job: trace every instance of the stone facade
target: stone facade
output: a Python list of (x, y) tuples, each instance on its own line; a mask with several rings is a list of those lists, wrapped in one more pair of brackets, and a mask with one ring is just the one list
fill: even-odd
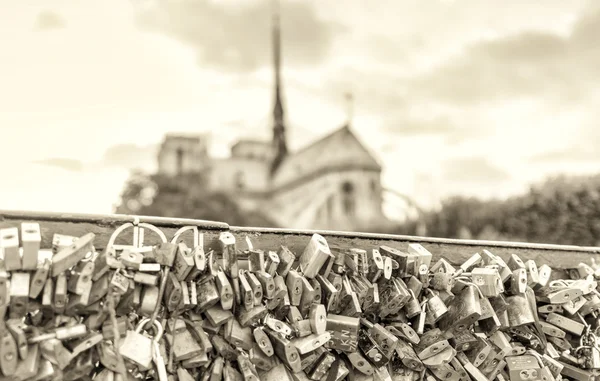
[(289, 152), (287, 145), (281, 79), (281, 56), (279, 15), (276, 11), (273, 21), (274, 102), (272, 127), (273, 135), (272, 141), (240, 140), (232, 146), (230, 158), (224, 159), (211, 158), (207, 153), (208, 141), (206, 137), (198, 136), (166, 135), (158, 156), (159, 173), (174, 176), (183, 173), (208, 172), (209, 186), (212, 190), (231, 194), (241, 207), (249, 211), (260, 210), (280, 226), (286, 228), (338, 230), (370, 230), (385, 226), (389, 223), (382, 211), (381, 165), (356, 136), (347, 124), (297, 152)]
[(231, 157), (224, 159), (214, 159), (205, 154), (206, 142), (203, 138), (180, 137), (173, 135), (166, 136), (158, 156), (160, 173), (174, 175), (205, 170), (209, 173), (209, 185), (212, 190), (232, 194), (241, 206), (248, 211), (260, 209), (281, 227), (305, 229), (348, 230), (362, 230), (388, 225), (382, 210), (381, 166), (363, 145), (348, 126), (344, 126), (312, 144), (296, 152), (290, 152), (272, 175), (270, 169), (273, 156), (270, 142), (240, 141), (232, 146)]

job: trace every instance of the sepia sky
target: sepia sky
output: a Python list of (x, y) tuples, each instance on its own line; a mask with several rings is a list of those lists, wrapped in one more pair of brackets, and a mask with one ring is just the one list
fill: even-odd
[[(298, 148), (342, 125), (346, 119), (344, 92), (355, 94), (353, 129), (385, 163), (384, 184), (409, 195), (426, 207), (451, 194), (503, 197), (524, 191), (529, 185), (555, 173), (596, 173), (600, 167), (598, 144), (600, 140), (600, 7), (595, 1), (531, 0), (284, 0), (282, 5), (284, 97), (291, 147)], [(224, 156), (232, 142), (239, 137), (269, 137), (272, 88), (269, 0), (113, 0), (91, 1), (63, 0), (0, 0), (0, 158), (3, 172), (0, 187), (0, 207), (79, 212), (110, 212), (131, 167), (154, 169), (156, 148), (166, 131), (211, 132), (214, 155)]]

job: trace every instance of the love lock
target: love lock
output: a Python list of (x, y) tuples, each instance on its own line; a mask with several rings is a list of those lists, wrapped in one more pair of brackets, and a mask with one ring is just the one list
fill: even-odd
[(159, 321), (155, 320), (152, 321), (152, 325), (156, 328), (156, 334), (154, 338), (152, 338), (145, 336), (141, 333), (145, 325), (151, 321), (148, 317), (139, 322), (134, 331), (127, 331), (125, 339), (119, 349), (120, 354), (125, 358), (139, 366), (141, 370), (147, 370), (151, 367), (153, 359), (153, 341), (158, 342), (161, 338), (163, 334), (163, 328)]

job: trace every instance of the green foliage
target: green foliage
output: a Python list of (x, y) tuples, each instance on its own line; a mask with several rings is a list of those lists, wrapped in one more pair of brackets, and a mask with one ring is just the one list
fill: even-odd
[(439, 210), (427, 212), (417, 221), (410, 221), (393, 231), (399, 234), (416, 234), (417, 222), (426, 223), (428, 236), (452, 238), (467, 238), (486, 240), (505, 240), (589, 246), (600, 246), (600, 175), (589, 177), (560, 177), (552, 178), (530, 189), (526, 194), (502, 201), (496, 200), (485, 201), (473, 198), (455, 197), (445, 200)]
[(139, 172), (133, 172), (124, 187), (119, 204), (115, 208), (115, 213), (168, 217), (200, 219), (225, 222), (231, 225), (238, 226), (276, 227), (275, 223), (262, 214), (254, 212), (250, 213), (243, 210), (233, 200), (228, 194), (213, 192), (208, 189), (205, 175), (201, 173), (174, 177), (170, 177), (162, 175), (149, 175)]

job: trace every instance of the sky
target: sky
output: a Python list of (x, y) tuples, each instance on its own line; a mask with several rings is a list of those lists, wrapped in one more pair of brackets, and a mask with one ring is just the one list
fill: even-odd
[[(530, 185), (556, 173), (581, 174), (598, 172), (600, 166), (598, 117), (600, 113), (600, 4), (586, 0), (378, 0), (282, 0), (283, 87), (290, 146), (295, 150), (345, 124), (347, 116), (346, 92), (354, 96), (352, 128), (384, 165), (383, 184), (411, 197), (422, 207), (431, 207), (447, 196), (505, 197), (524, 192)], [(110, 214), (131, 168), (156, 169), (156, 150), (166, 132), (210, 132), (212, 154), (225, 157), (231, 144), (243, 137), (270, 138), (272, 95), (269, 0), (110, 0), (96, 1), (58, 0), (0, 0), (0, 160), (3, 180), (0, 184), (0, 208)]]

